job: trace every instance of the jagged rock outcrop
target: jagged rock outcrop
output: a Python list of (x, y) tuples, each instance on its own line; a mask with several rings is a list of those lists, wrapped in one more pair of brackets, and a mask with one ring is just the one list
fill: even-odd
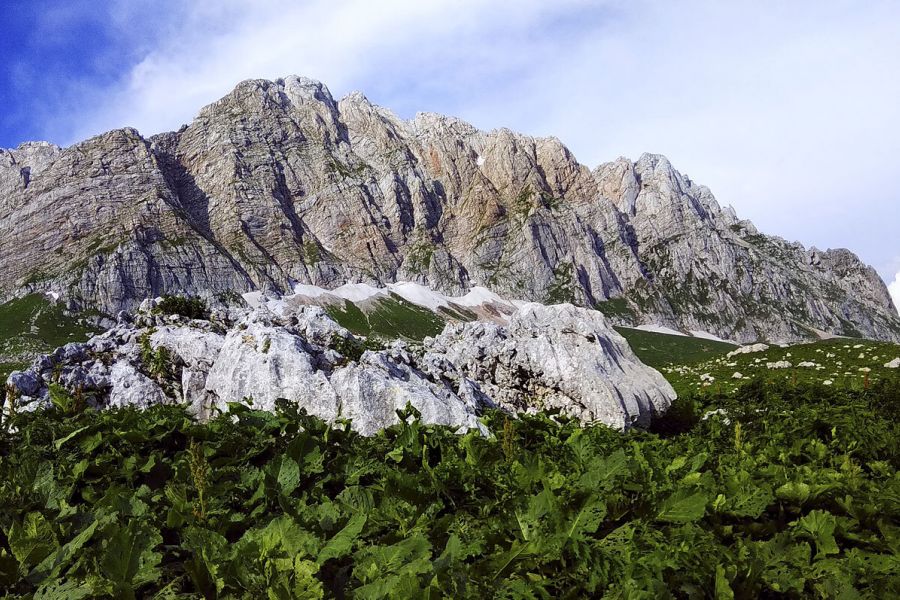
[(587, 422), (599, 421), (621, 428), (635, 424), (648, 425), (650, 416), (664, 412), (674, 397), (663, 375), (633, 360), (631, 350), (626, 340), (609, 327), (601, 314), (567, 305), (549, 306), (529, 302), (512, 315), (507, 326), (478, 322), (447, 326), (442, 335), (425, 341), (426, 357), (435, 354), (458, 366), (466, 376), (479, 384), (483, 392), (502, 407), (515, 411), (522, 411), (537, 406), (558, 410)]
[(426, 113), (404, 121), (356, 92), (337, 102), (323, 84), (294, 76), (280, 81), (246, 80), (224, 98), (202, 109), (194, 121), (178, 131), (145, 138), (131, 128), (113, 131), (64, 149), (40, 143), (0, 152), (0, 300), (28, 291), (57, 291), (72, 307), (95, 308), (110, 314), (132, 307), (143, 298), (180, 291), (225, 300), (250, 289), (285, 293), (296, 282), (332, 287), (348, 282), (414, 281), (455, 296), (480, 283), (507, 298), (595, 306), (622, 324), (652, 322), (688, 330), (702, 330), (737, 341), (792, 340), (824, 333), (900, 340), (900, 319), (879, 276), (846, 250), (819, 251), (760, 234), (752, 224), (721, 208), (709, 190), (674, 170), (664, 157), (646, 154), (634, 162), (622, 158), (589, 171), (556, 138), (537, 139), (504, 130), (482, 132), (457, 119)]
[(653, 417), (664, 413), (676, 395), (659, 373), (642, 364), (598, 312), (569, 305), (543, 306), (528, 303), (513, 314), (508, 327), (487, 323), (449, 325), (441, 335), (427, 339), (422, 349), (397, 341), (380, 351), (364, 350), (361, 342), (329, 318), (321, 308), (305, 306), (277, 315), (265, 309), (214, 315), (210, 321), (159, 316), (143, 311), (133, 321), (123, 315), (119, 325), (83, 344), (72, 343), (36, 360), (29, 370), (13, 373), (8, 379), (18, 411), (48, 406), (53, 386), (60, 386), (79, 401), (96, 407), (147, 406), (160, 403), (184, 403), (201, 420), (232, 403), (247, 403), (271, 411), (282, 398), (325, 420), (350, 419), (355, 429), (368, 436), (397, 421), (397, 411), (411, 404), (426, 422), (481, 429), (478, 416), (485, 408), (498, 406), (514, 412), (555, 409), (588, 422), (600, 422), (619, 428), (648, 424)]

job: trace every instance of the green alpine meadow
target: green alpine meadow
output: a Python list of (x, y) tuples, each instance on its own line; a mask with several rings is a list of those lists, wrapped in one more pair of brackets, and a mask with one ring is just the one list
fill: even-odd
[(401, 422), (372, 437), (359, 436), (347, 424), (331, 427), (284, 402), (274, 414), (238, 405), (200, 425), (177, 406), (102, 411), (80, 408), (73, 398), (41, 412), (15, 414), (4, 420), (0, 449), (0, 584), (9, 598), (743, 598), (886, 598), (900, 595), (900, 379), (893, 375), (858, 390), (803, 382), (751, 380), (731, 392), (706, 389), (682, 396), (653, 428), (625, 433), (548, 414), (514, 417), (496, 411), (483, 416), (489, 435), (420, 423), (414, 409), (403, 412)]

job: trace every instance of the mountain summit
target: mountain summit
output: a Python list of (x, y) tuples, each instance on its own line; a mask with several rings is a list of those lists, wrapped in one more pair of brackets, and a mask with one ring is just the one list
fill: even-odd
[(456, 118), (424, 113), (405, 121), (356, 92), (337, 102), (322, 83), (299, 77), (241, 82), (229, 95), (203, 109), (188, 127), (147, 138), (130, 128), (112, 131), (64, 149), (45, 143), (27, 143), (14, 150), (0, 150), (0, 302), (28, 292), (56, 293), (73, 308), (92, 308), (111, 314), (163, 293), (186, 292), (225, 299), (249, 290), (288, 292), (297, 282), (331, 288), (347, 282), (382, 284), (401, 280), (421, 283), (456, 296), (477, 284), (510, 298), (596, 307), (621, 324), (659, 323), (685, 330), (703, 330), (733, 340), (790, 340), (833, 334), (900, 340), (900, 319), (880, 276), (846, 249), (820, 251), (764, 234), (717, 203), (710, 190), (676, 171), (665, 157), (645, 153), (636, 162), (622, 158), (589, 170), (558, 139), (529, 137), (503, 129), (485, 133)]

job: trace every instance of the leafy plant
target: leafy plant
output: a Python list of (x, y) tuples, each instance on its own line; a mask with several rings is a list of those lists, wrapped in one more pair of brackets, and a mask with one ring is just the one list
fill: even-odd
[(203, 425), (192, 421), (178, 405), (144, 409), (17, 412), (0, 442), (0, 593), (12, 598), (126, 598), (149, 597), (357, 598), (794, 597), (896, 597), (900, 592), (900, 452), (896, 411), (898, 381), (875, 382), (870, 389), (827, 389), (801, 381), (746, 384), (734, 394), (705, 390), (678, 404), (679, 428), (664, 435), (636, 430), (623, 433), (600, 426), (584, 427), (558, 415), (483, 415), (491, 436), (420, 423), (415, 409), (400, 411), (401, 422), (371, 438), (360, 437), (344, 421), (330, 426), (283, 401), (275, 414), (239, 406)]
[(188, 297), (177, 295), (168, 295), (163, 297), (154, 309), (155, 313), (163, 315), (178, 315), (192, 319), (208, 319), (209, 313), (206, 303), (201, 298), (195, 297)]

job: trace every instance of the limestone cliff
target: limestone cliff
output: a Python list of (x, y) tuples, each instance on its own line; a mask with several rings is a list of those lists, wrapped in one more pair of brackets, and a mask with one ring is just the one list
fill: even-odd
[(799, 339), (821, 332), (900, 340), (900, 319), (879, 276), (847, 250), (820, 251), (761, 234), (750, 223), (721, 208), (709, 190), (676, 171), (663, 156), (645, 154), (635, 162), (621, 158), (590, 171), (555, 138), (538, 139), (503, 130), (484, 132), (451, 117), (423, 113), (406, 122), (356, 92), (337, 102), (322, 83), (295, 77), (275, 81), (247, 80), (222, 99), (202, 109), (190, 126), (146, 139), (133, 129), (116, 130), (63, 149), (37, 142), (0, 153), (0, 301), (31, 291), (56, 291), (74, 308), (95, 308), (111, 314), (163, 293), (185, 292), (226, 299), (252, 289), (286, 292), (295, 282), (331, 287), (348, 282), (386, 283), (399, 280), (418, 282), (449, 294), (460, 294), (479, 283), (506, 297), (594, 306), (622, 324), (654, 322), (689, 330), (703, 330), (738, 341)]

